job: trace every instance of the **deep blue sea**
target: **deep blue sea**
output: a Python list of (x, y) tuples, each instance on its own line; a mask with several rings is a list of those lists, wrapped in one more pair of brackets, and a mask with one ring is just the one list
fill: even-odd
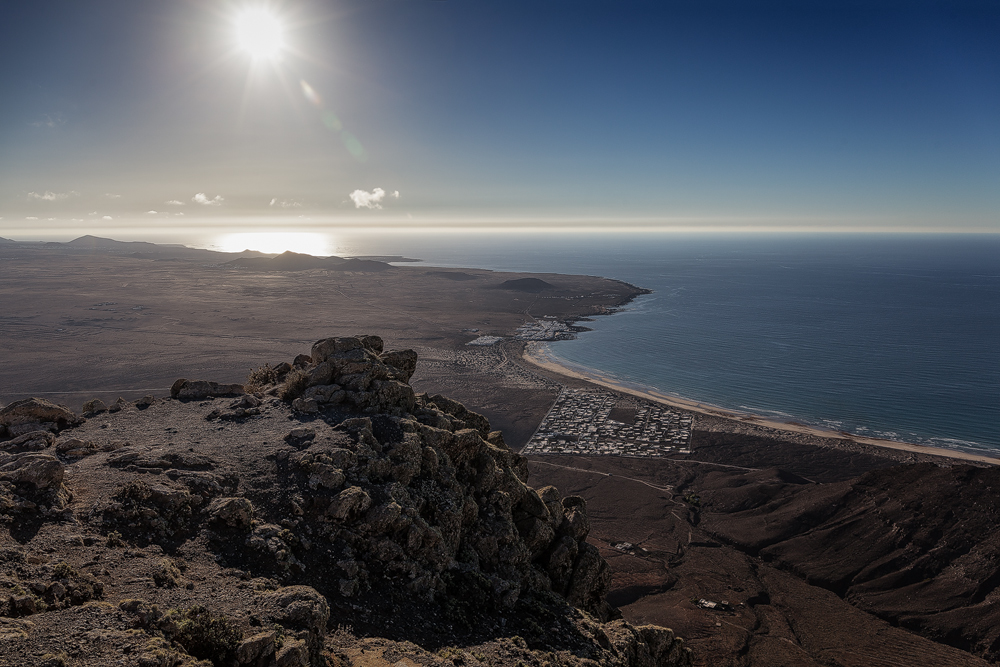
[(403, 254), (423, 259), (427, 265), (476, 267), (503, 270), (588, 274), (617, 278), (654, 291), (616, 314), (595, 319), (577, 340), (549, 344), (553, 355), (573, 365), (596, 369), (620, 380), (726, 408), (868, 435), (966, 450), (1000, 450), (1000, 236), (919, 236), (753, 235), (739, 236), (617, 235), (575, 235), (386, 237), (346, 240), (341, 252)]

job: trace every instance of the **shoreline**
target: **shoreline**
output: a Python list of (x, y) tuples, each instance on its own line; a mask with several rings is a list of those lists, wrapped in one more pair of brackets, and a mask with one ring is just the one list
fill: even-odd
[(706, 403), (669, 395), (653, 390), (638, 389), (603, 375), (599, 371), (568, 366), (555, 360), (543, 348), (544, 343), (530, 341), (523, 347), (521, 357), (527, 363), (559, 375), (584, 381), (619, 392), (702, 415), (743, 425), (751, 425), (792, 434), (824, 438), (917, 454), (995, 465), (1000, 465), (1000, 455), (994, 457), (938, 447), (855, 435), (820, 427), (781, 421), (749, 413), (742, 413)]

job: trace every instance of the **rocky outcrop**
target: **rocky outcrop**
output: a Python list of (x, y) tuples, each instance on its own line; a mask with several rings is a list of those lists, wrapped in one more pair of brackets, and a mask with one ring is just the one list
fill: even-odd
[[(88, 627), (132, 628), (117, 639), (142, 664), (289, 665), (370, 664), (355, 632), (380, 639), (379, 655), (393, 665), (452, 663), (472, 667), (556, 664), (568, 667), (679, 667), (690, 664), (690, 654), (670, 631), (620, 622), (605, 597), (611, 581), (608, 566), (588, 540), (587, 503), (552, 487), (530, 488), (525, 459), (510, 449), (485, 417), (444, 396), (415, 393), (408, 383), (418, 362), (413, 351), (387, 351), (378, 336), (318, 340), (308, 357), (254, 371), (253, 393), (220, 400), (214, 397), (243, 391), (243, 386), (181, 380), (172, 388), (173, 397), (144, 412), (127, 405), (59, 438), (40, 428), (0, 444), (0, 487), (22, 509), (46, 494), (66, 498), (66, 469), (57, 455), (88, 475), (87, 509), (74, 520), (99, 536), (73, 543), (80, 564), (115, 578), (108, 590), (137, 589), (144, 599), (108, 600), (117, 617), (88, 617)], [(107, 439), (110, 432), (128, 442)]]
[[(282, 544), (272, 551), (283, 555), (275, 570), (285, 569), (291, 555), (299, 565), (315, 560), (336, 564), (334, 593), (349, 598), (379, 590), (386, 579), (405, 581), (405, 595), (428, 600), (442, 599), (467, 585), (466, 574), (473, 572), (489, 580), (489, 606), (512, 609), (524, 593), (551, 590), (605, 620), (614, 613), (604, 599), (611, 581), (607, 565), (586, 539), (589, 527), (584, 500), (577, 497), (562, 498), (552, 486), (540, 492), (528, 487), (525, 460), (507, 447), (486, 418), (445, 397), (416, 395), (406, 383), (415, 368), (416, 356), (412, 351), (384, 352), (381, 338), (367, 337), (324, 339), (313, 345), (310, 364), (302, 370), (304, 391), (292, 404), (301, 411), (303, 401), (314, 401), (309, 414), (329, 414), (339, 438), (319, 440), (314, 428), (297, 428), (284, 437), (299, 451), (279, 450), (274, 457), (289, 474), (284, 487), (293, 491), (284, 515), (293, 525), (294, 536), (306, 536), (310, 553), (300, 546), (301, 540), (279, 538)], [(359, 411), (369, 416), (340, 418), (345, 409)]]
[(83, 419), (64, 406), (53, 403), (44, 399), (34, 398), (29, 398), (14, 402), (0, 409), (0, 425), (3, 429), (0, 436), (16, 437), (33, 431), (44, 430), (55, 432), (82, 423)]
[(243, 395), (245, 391), (243, 385), (237, 384), (222, 384), (214, 382), (201, 380), (189, 380), (181, 378), (175, 381), (170, 390), (171, 397), (180, 400), (201, 400), (212, 397), (236, 396)]
[(31, 520), (41, 517), (53, 517), (64, 509), (71, 496), (63, 484), (65, 469), (63, 465), (58, 459), (51, 455), (32, 451), (13, 453), (0, 452), (0, 517), (5, 516), (10, 517), (19, 516), (23, 520)]

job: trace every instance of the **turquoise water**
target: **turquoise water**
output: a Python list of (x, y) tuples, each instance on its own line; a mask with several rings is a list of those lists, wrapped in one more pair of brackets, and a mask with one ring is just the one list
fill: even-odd
[(467, 236), (355, 240), (350, 250), (357, 253), (405, 254), (422, 258), (427, 264), (560, 273), (583, 273), (617, 278), (654, 291), (615, 315), (597, 318), (577, 340), (549, 344), (551, 354), (571, 364), (592, 368), (617, 379), (718, 406), (869, 435), (967, 450), (1000, 450), (1000, 238), (987, 236), (749, 236), (742, 237), (616, 236), (510, 237)]

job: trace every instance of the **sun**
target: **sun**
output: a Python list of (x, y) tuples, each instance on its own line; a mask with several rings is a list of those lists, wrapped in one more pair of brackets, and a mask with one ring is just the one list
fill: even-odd
[(276, 15), (264, 8), (245, 9), (236, 19), (236, 38), (240, 48), (246, 52), (255, 60), (269, 60), (276, 59), (280, 54), (284, 46), (284, 31), (281, 21)]

